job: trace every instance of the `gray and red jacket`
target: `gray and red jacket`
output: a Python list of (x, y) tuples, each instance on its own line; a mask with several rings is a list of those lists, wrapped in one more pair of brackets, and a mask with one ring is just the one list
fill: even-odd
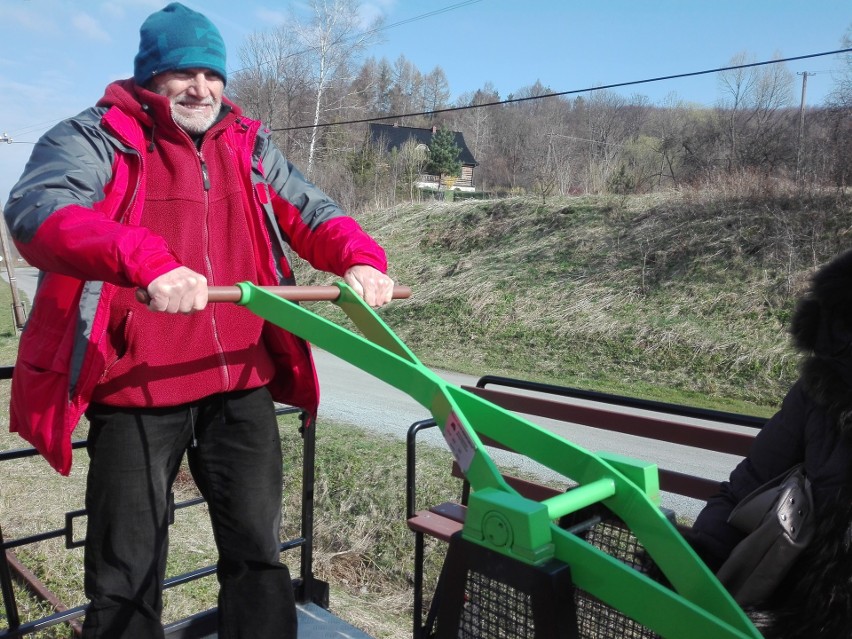
[[(43, 272), (29, 318), (22, 334), (12, 384), (9, 428), (27, 440), (62, 474), (70, 472), (72, 433), (115, 354), (114, 336), (109, 335), (110, 305), (130, 289), (145, 288), (157, 277), (184, 263), (160, 235), (139, 224), (150, 186), (146, 173), (161, 124), (149, 115), (169, 108), (166, 99), (146, 91), (127, 80), (111, 84), (99, 104), (56, 126), (39, 140), (21, 178), (12, 191), (5, 210), (6, 220), (21, 256)], [(303, 178), (274, 145), (260, 123), (242, 116), (238, 107), (224, 99), (225, 116), (205, 134), (204, 147), (234, 165), (220, 170), (242, 193), (247, 222), (242, 230), (255, 252), (253, 270), (259, 285), (292, 284), (293, 279), (288, 257), (290, 248), (318, 269), (341, 275), (352, 265), (365, 264), (386, 271), (385, 251), (325, 194)], [(276, 367), (268, 386), (275, 400), (316, 413), (320, 393), (308, 345), (287, 331), (266, 324), (261, 335)], [(188, 155), (198, 166), (198, 175), (204, 175), (201, 161)], [(209, 284), (232, 284), (236, 281), (213, 281)]]

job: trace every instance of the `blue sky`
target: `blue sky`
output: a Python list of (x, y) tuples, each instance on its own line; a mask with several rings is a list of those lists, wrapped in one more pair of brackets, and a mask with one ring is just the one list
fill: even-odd
[[(370, 55), (394, 62), (402, 53), (425, 74), (439, 65), (447, 75), (453, 98), (491, 82), (503, 98), (538, 81), (557, 92), (725, 67), (734, 55), (745, 53), (756, 61), (807, 55), (841, 48), (841, 39), (852, 23), (852, 0), (362, 0), (365, 17), (380, 15), (385, 18), (384, 41), (370, 50)], [(141, 22), (168, 2), (155, 0), (0, 0), (0, 134), (7, 133), (14, 144), (0, 144), (0, 204), (22, 171), (35, 140), (54, 123), (93, 104), (109, 81), (130, 76)], [(220, 27), (229, 50), (229, 69), (239, 69), (238, 53), (249, 34), (269, 29), (285, 20), (289, 7), (303, 11), (305, 2), (281, 0), (185, 0), (185, 4), (206, 14)], [(721, 96), (716, 75), (707, 75), (626, 87), (618, 92), (645, 95), (654, 103), (662, 103), (670, 93), (685, 101), (713, 105)], [(841, 57), (831, 56), (788, 63), (793, 73), (808, 72), (807, 103), (820, 104), (831, 89)]]

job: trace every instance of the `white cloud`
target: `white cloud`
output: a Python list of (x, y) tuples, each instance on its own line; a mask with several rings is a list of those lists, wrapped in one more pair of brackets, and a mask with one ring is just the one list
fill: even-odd
[(364, 27), (371, 27), (377, 18), (385, 18), (390, 11), (396, 4), (396, 0), (371, 0), (373, 1), (363, 3), (360, 7), (359, 16)]
[(166, 6), (164, 0), (110, 0), (107, 2), (102, 2), (100, 6), (102, 12), (122, 19), (128, 12), (133, 12), (138, 8), (149, 10), (149, 12), (153, 12)]
[(90, 15), (82, 13), (78, 13), (73, 16), (71, 21), (74, 28), (80, 32), (89, 39), (109, 44), (112, 40), (111, 36), (103, 29), (98, 21)]
[(290, 14), (272, 9), (262, 8), (257, 10), (253, 13), (258, 19), (261, 24), (266, 25), (271, 28), (281, 25), (287, 22)]
[(56, 23), (48, 17), (53, 14), (44, 11), (44, 7), (39, 7), (35, 5), (21, 3), (17, 6), (0, 6), (0, 23), (4, 24), (4, 30), (8, 32), (11, 29), (19, 28), (25, 31), (44, 35), (56, 33), (58, 29)]

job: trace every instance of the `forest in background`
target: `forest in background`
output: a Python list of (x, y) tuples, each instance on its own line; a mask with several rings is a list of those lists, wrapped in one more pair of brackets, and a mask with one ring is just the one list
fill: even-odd
[[(835, 88), (826, 103), (812, 107), (806, 103), (806, 80), (791, 72), (784, 63), (751, 65), (757, 62), (744, 51), (730, 60), (729, 70), (718, 73), (719, 98), (715, 106), (685, 103), (674, 92), (660, 105), (637, 93), (628, 97), (611, 90), (597, 90), (574, 96), (551, 95), (555, 90), (536, 81), (508, 96), (500, 96), (489, 83), (450, 102), (451, 88), (441, 67), (423, 72), (402, 55), (393, 62), (369, 56), (381, 23), (363, 25), (358, 19), (359, 0), (313, 2), (311, 19), (293, 19), (277, 29), (252, 34), (239, 52), (241, 68), (228, 83), (228, 93), (250, 116), (263, 120), (288, 158), (353, 213), (418, 199), (423, 195), (411, 188), (411, 176), (423, 168), (423, 155), (404, 148), (391, 153), (368, 143), (368, 121), (422, 128), (437, 127), (461, 132), (478, 163), (474, 175), (475, 189), (493, 195), (534, 195), (543, 201), (552, 196), (600, 194), (639, 194), (675, 188), (708, 186), (734, 175), (792, 183), (804, 190), (847, 187), (852, 171), (852, 56), (845, 54), (845, 72), (835, 78)], [(852, 28), (837, 37), (843, 47), (852, 46)]]

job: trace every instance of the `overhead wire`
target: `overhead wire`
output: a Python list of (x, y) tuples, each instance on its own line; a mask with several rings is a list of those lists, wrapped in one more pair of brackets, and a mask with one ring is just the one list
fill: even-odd
[(852, 48), (846, 48), (837, 50), (797, 56), (716, 68), (699, 71), (682, 73), (637, 80), (622, 82), (531, 96), (494, 101), (479, 104), (445, 108), (425, 111), (357, 119), (352, 120), (273, 128), (272, 131), (288, 131), (356, 124), (421, 116), (426, 116), (523, 102), (542, 99), (638, 85), (667, 80), (678, 79), (735, 70), (788, 62), (852, 52)]
[[(484, 1), (482, 0), (464, 0), (464, 1), (409, 18), (398, 21), (388, 25), (384, 25), (352, 36), (342, 38), (334, 43), (335, 44), (356, 38), (357, 37), (362, 38), (375, 34), (400, 26), (415, 22)], [(284, 61), (291, 58), (303, 55), (315, 49), (317, 47), (308, 47), (308, 48), (293, 52), (286, 55), (279, 59), (273, 60), (265, 60), (259, 61), (257, 66), (271, 64)], [(245, 67), (232, 70), (229, 72), (235, 74), (252, 69), (253, 67)]]
[[(276, 132), (291, 131), (383, 121), (422, 116), (430, 116), (447, 113), (518, 103), (543, 99), (639, 85), (675, 79), (679, 79), (736, 70), (822, 57), (833, 55), (852, 53), (852, 47), (829, 51), (728, 66), (628, 81), (613, 83), (519, 98), (511, 98), (477, 104), (414, 112), (348, 120), (284, 127), (272, 127), (271, 130)], [(389, 25), (384, 28), (390, 28), (435, 15), (481, 1), (483, 0), (467, 0), (444, 8)], [(36, 129), (40, 125), (33, 125), (12, 133), (18, 133), (23, 130)]]

